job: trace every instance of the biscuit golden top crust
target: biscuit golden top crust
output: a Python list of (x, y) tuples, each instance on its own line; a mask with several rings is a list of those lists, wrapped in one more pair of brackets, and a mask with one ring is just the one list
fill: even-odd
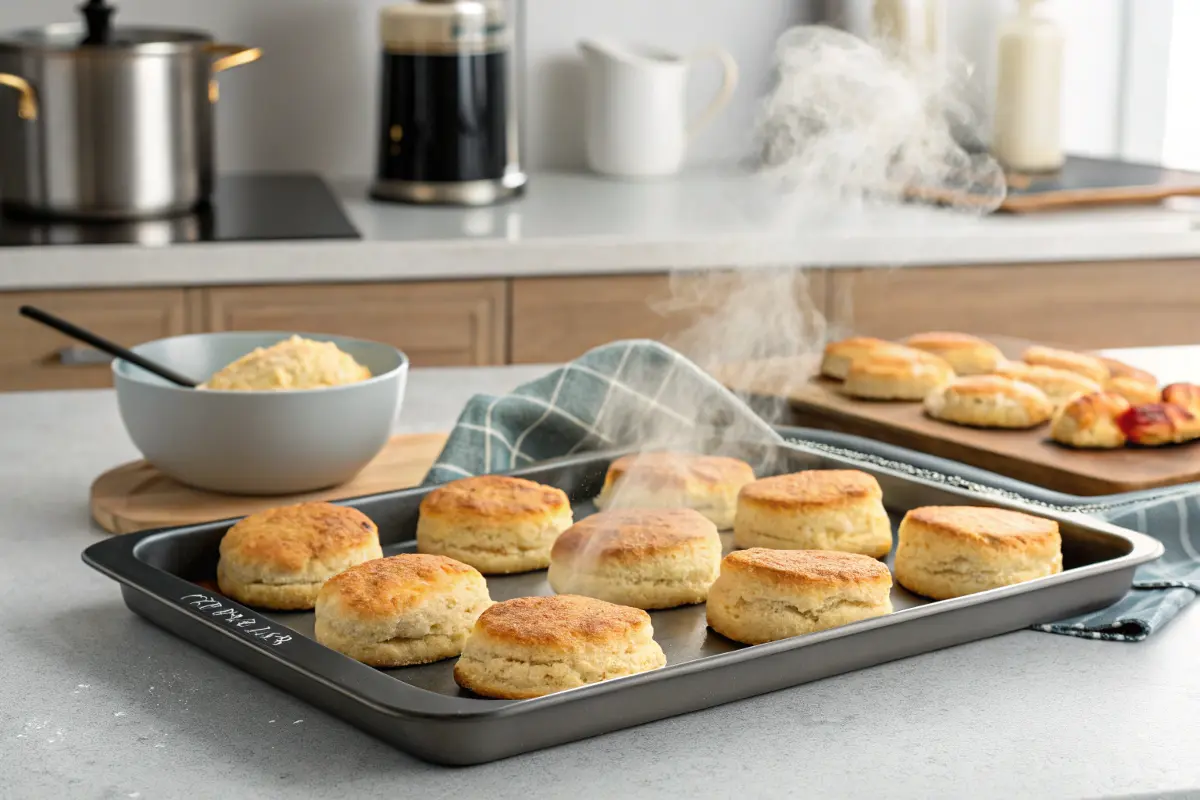
[(336, 559), (378, 540), (377, 527), (371, 519), (357, 509), (321, 502), (312, 502), (273, 508), (252, 514), (232, 526), (219, 543), (221, 557), (258, 565), (268, 565), (281, 572), (300, 572), (313, 560)]
[(1114, 420), (1120, 414), (1130, 407), (1130, 403), (1122, 396), (1113, 392), (1097, 392), (1081, 395), (1076, 397), (1065, 405), (1060, 413), (1064, 416), (1072, 418), (1079, 427), (1089, 427), (1104, 419)]
[(1009, 398), (1020, 400), (1026, 399), (1038, 402), (1045, 402), (1045, 394), (1036, 387), (1013, 378), (997, 375), (978, 375), (958, 378), (945, 386), (944, 391), (963, 397), (1002, 395)]
[(794, 509), (809, 506), (827, 507), (843, 503), (856, 502), (865, 499), (882, 498), (882, 491), (876, 479), (869, 474), (856, 470), (809, 470), (765, 478), (746, 485), (739, 494), (739, 502), (747, 502), (756, 506), (780, 509)]
[(934, 331), (915, 334), (904, 340), (904, 344), (917, 349), (937, 351), (947, 351), (985, 347), (989, 348), (994, 347), (991, 343), (979, 337), (961, 333), (953, 332)]
[(649, 510), (631, 509), (598, 512), (578, 522), (558, 536), (552, 548), (551, 558), (555, 560), (598, 559), (609, 561), (634, 562), (661, 554), (688, 549), (695, 542), (718, 539), (715, 525), (698, 512), (690, 509), (675, 509)]
[(967, 539), (993, 547), (1020, 547), (1044, 542), (1059, 535), (1059, 529), (1056, 521), (1005, 509), (982, 507), (929, 506), (913, 509), (906, 513), (905, 522), (917, 524), (957, 538)]
[(869, 584), (891, 584), (891, 575), (887, 566), (878, 560), (861, 554), (814, 550), (783, 550), (764, 548), (751, 548), (732, 552), (722, 560), (721, 569), (723, 573), (727, 570), (749, 575), (778, 584), (795, 585), (821, 584), (833, 587)]
[(340, 613), (349, 613), (364, 619), (389, 618), (403, 613), (418, 604), (431, 593), (448, 587), (468, 576), (474, 576), (482, 583), (482, 575), (472, 567), (445, 556), (407, 553), (389, 557), (371, 560), (349, 568), (326, 581), (319, 593), (318, 602), (324, 602), (334, 595), (338, 597)]
[(649, 614), (642, 610), (581, 596), (566, 595), (523, 597), (496, 603), (484, 611), (477, 621), (475, 631), (510, 644), (539, 646), (565, 651), (573, 651), (618, 641), (652, 624)]
[(1103, 382), (1109, 375), (1109, 368), (1098, 358), (1081, 353), (1035, 345), (1027, 349), (1022, 356), (1023, 361), (1030, 364), (1062, 369), (1080, 374), (1094, 381)]
[(1111, 358), (1103, 357), (1098, 357), (1099, 361), (1109, 369), (1110, 375), (1114, 378), (1125, 378), (1156, 385), (1159, 381), (1153, 374)]
[(497, 475), (483, 475), (453, 481), (431, 491), (421, 502), (420, 514), (426, 516), (468, 516), (514, 520), (527, 517), (539, 517), (547, 513), (569, 508), (569, 498), (562, 490), (520, 478)]
[(1063, 388), (1070, 388), (1076, 391), (1093, 392), (1099, 391), (1101, 387), (1098, 383), (1076, 372), (1054, 367), (1017, 362), (1007, 362), (997, 367), (997, 374), (1036, 385), (1054, 385)]
[(894, 343), (874, 337), (852, 337), (828, 343), (824, 351), (826, 355), (838, 356), (855, 354), (879, 347), (895, 347)]
[(611, 463), (606, 474), (606, 484), (611, 485), (628, 475), (647, 488), (664, 488), (672, 486), (681, 486), (691, 482), (714, 487), (726, 483), (742, 484), (754, 479), (753, 468), (747, 463), (736, 458), (661, 451), (624, 455)]

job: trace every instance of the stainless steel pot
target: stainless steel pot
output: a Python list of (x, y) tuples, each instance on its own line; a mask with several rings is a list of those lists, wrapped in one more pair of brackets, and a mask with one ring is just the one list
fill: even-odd
[(189, 212), (209, 198), (213, 180), (213, 107), (219, 97), (215, 74), (260, 58), (259, 49), (217, 43), (205, 32), (158, 28), (115, 28), (104, 45), (81, 45), (85, 27), (71, 22), (0, 36), (0, 207), (10, 213), (85, 219), (140, 219)]

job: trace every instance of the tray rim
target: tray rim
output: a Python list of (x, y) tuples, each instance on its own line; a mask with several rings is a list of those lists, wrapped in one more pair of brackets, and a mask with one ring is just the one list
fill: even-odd
[[(460, 721), (513, 716), (616, 692), (634, 685), (654, 683), (701, 671), (732, 668), (740, 663), (853, 635), (966, 608), (1138, 566), (1158, 558), (1165, 549), (1157, 539), (1084, 514), (1043, 509), (1021, 501), (986, 496), (874, 465), (870, 469), (908, 482), (1066, 522), (1127, 541), (1131, 550), (1122, 556), (1026, 582), (949, 600), (937, 601), (820, 632), (715, 654), (647, 672), (603, 681), (532, 699), (506, 700), (445, 695), (412, 685), (336, 652), (301, 634), (289, 643), (301, 650), (296, 657), (284, 657), (274, 647), (247, 637), (216, 618), (195, 611), (144, 584), (142, 579), (203, 591), (203, 587), (147, 564), (135, 552), (151, 541), (229, 525), (237, 517), (116, 536), (90, 545), (81, 555), (85, 563), (123, 586), (203, 624), (348, 698), (389, 716)], [(553, 459), (504, 473), (518, 476), (538, 473), (558, 466), (615, 457), (638, 448), (618, 448)], [(349, 506), (366, 500), (423, 495), (435, 487), (421, 486), (334, 501)], [(303, 663), (306, 656), (319, 654), (319, 661), (335, 660), (337, 670), (317, 669)], [(249, 618), (261, 613), (220, 595), (220, 602)], [(772, 443), (756, 443), (812, 454), (808, 450), (788, 442)], [(841, 462), (840, 457), (817, 453), (818, 457)], [(288, 630), (283, 623), (271, 623)]]

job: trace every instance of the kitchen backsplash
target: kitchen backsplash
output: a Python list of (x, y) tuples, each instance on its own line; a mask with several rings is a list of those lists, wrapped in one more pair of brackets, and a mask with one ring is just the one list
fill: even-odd
[[(224, 76), (217, 119), (219, 160), (223, 169), (316, 170), (330, 176), (371, 174), (378, 62), (377, 12), (385, 0), (117, 0), (119, 24), (149, 23), (203, 28), (226, 40), (263, 47), (264, 60)], [(870, 0), (602, 0), (526, 0), (526, 162), (531, 169), (582, 167), (582, 76), (575, 43), (582, 36), (609, 36), (620, 40), (651, 42), (682, 51), (716, 42), (728, 48), (740, 63), (741, 83), (730, 107), (698, 137), (688, 152), (691, 163), (733, 159), (752, 150), (751, 131), (758, 99), (769, 82), (775, 37), (790, 25), (826, 18), (833, 8), (860, 20)], [(1051, 0), (1046, 5), (1073, 30), (1090, 25), (1089, 36), (1072, 36), (1067, 49), (1064, 133), (1068, 150), (1109, 154), (1115, 149), (1120, 60), (1119, 30), (1122, 0)], [(995, 25), (1010, 4), (1003, 0), (949, 2), (950, 44), (961, 52), (981, 54), (976, 82), (982, 98), (990, 88)], [(77, 0), (0, 0), (0, 30), (75, 18)], [(696, 108), (715, 92), (719, 75), (714, 61), (700, 65), (689, 88)]]
[[(262, 47), (263, 61), (228, 73), (221, 81), (217, 144), (221, 169), (313, 169), (329, 175), (366, 175), (372, 172), (378, 72), (378, 9), (390, 0), (115, 0), (118, 24), (150, 23), (203, 28), (224, 39)], [(753, 0), (754, 14), (730, 0), (526, 0), (526, 91), (526, 161), (531, 168), (570, 168), (583, 166), (582, 119), (582, 75), (575, 44), (582, 36), (609, 36), (626, 41), (644, 41), (685, 51), (716, 42), (728, 48), (739, 61), (743, 78), (736, 97), (724, 114), (697, 138), (689, 154), (694, 162), (725, 159), (748, 151), (755, 104), (769, 77), (774, 38), (789, 26), (808, 19), (809, 0)], [(0, 30), (76, 18), (78, 0), (0, 0)], [(719, 70), (712, 62), (699, 66), (690, 87), (697, 107), (717, 90)]]

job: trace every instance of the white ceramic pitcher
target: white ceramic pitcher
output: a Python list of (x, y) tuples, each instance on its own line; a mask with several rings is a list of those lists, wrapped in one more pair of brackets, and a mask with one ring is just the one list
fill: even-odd
[[(584, 57), (586, 80), (585, 129), (587, 163), (597, 173), (630, 178), (667, 176), (676, 173), (683, 164), (689, 139), (717, 116), (731, 98), (737, 84), (738, 67), (732, 56), (722, 48), (711, 47), (686, 56), (645, 45), (622, 45), (603, 40), (586, 39), (578, 42)], [(699, 60), (712, 57), (720, 61), (724, 70), (722, 84), (716, 97), (695, 117), (689, 121), (686, 100), (687, 77), (690, 66)]]

